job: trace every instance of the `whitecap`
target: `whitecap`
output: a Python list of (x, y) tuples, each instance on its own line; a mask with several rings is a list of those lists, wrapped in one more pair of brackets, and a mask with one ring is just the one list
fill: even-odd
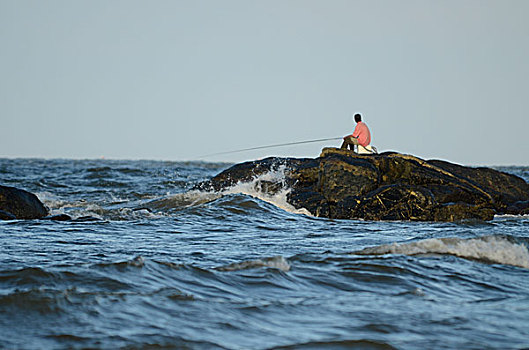
[(277, 256), (273, 257), (253, 260), (249, 260), (238, 263), (234, 263), (224, 266), (216, 268), (221, 271), (236, 271), (248, 269), (267, 267), (277, 269), (286, 272), (290, 270), (291, 266), (287, 259), (282, 256)]
[(458, 257), (496, 263), (521, 267), (529, 269), (529, 252), (527, 248), (524, 244), (511, 242), (509, 239), (499, 236), (486, 236), (477, 238), (437, 238), (427, 239), (409, 243), (395, 243), (366, 248), (352, 254), (367, 255), (402, 254), (407, 255), (442, 254), (453, 255)]

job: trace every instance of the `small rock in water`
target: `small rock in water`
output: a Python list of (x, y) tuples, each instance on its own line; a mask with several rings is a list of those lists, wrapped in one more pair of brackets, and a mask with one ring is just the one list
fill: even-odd
[(100, 221), (100, 219), (92, 216), (84, 216), (74, 219), (74, 221), (79, 222), (87, 222), (96, 221)]
[(61, 221), (69, 221), (73, 219), (68, 215), (64, 214), (59, 214), (57, 215), (48, 216), (41, 219), (44, 220)]
[(14, 187), (4, 186), (0, 186), (0, 208), (4, 213), (8, 213), (12, 215), (17, 219), (37, 219), (42, 218), (48, 215), (48, 210), (40, 200), (34, 194)]

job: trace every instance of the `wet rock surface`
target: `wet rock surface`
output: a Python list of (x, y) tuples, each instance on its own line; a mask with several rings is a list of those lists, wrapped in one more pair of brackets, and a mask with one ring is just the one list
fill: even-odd
[(263, 188), (276, 192), (281, 185), (291, 188), (286, 200), (296, 208), (305, 208), (315, 216), (344, 219), (387, 220), (451, 221), (470, 219), (491, 220), (495, 214), (509, 214), (516, 215), (527, 214), (529, 206), (529, 185), (519, 177), (489, 168), (472, 168), (438, 160), (425, 160), (409, 155), (391, 152), (374, 155), (357, 155), (351, 151), (334, 148), (324, 148), (319, 158), (311, 159), (283, 158), (271, 158), (238, 164), (222, 172), (210, 180), (195, 187), (199, 189), (220, 191), (242, 181), (249, 181), (267, 172), (284, 167), (285, 178), (282, 183), (269, 183)]
[(24, 190), (18, 189), (14, 187), (4, 186), (0, 186), (0, 219), (4, 220), (21, 219), (38, 219), (46, 217), (48, 214), (48, 210), (38, 198), (33, 194)]

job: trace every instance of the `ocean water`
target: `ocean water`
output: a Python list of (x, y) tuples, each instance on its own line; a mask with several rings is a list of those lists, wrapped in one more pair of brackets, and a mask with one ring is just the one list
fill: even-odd
[[(0, 159), (0, 183), (34, 192), (55, 214), (66, 213), (75, 220), (64, 222), (30, 220), (0, 221), (0, 349), (352, 349), (529, 349), (529, 217), (500, 216), (489, 222), (470, 221), (457, 223), (377, 222), (315, 218), (305, 211), (290, 207), (283, 192), (271, 197), (259, 192), (255, 181), (241, 183), (221, 193), (207, 193), (190, 190), (197, 183), (211, 177), (231, 165), (225, 163), (90, 160)], [(500, 168), (529, 180), (529, 167)], [(263, 176), (282, 178), (281, 170)]]

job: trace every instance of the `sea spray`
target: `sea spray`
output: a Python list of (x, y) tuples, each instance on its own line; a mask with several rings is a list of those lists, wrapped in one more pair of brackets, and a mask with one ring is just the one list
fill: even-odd
[[(286, 183), (285, 173), (287, 169), (286, 165), (281, 165), (276, 169), (257, 176), (250, 181), (244, 182), (242, 181), (221, 192), (224, 194), (244, 194), (272, 204), (279, 208), (292, 213), (298, 214), (311, 215), (309, 211), (303, 208), (298, 209), (293, 206), (287, 201), (287, 197), (291, 190)], [(277, 191), (268, 191), (269, 184), (273, 184)], [(265, 186), (262, 184), (268, 184)]]
[(138, 208), (145, 208), (149, 210), (161, 211), (167, 211), (182, 210), (188, 208), (197, 206), (214, 201), (224, 196), (240, 194), (246, 195), (266, 202), (288, 212), (299, 214), (312, 215), (304, 208), (297, 209), (287, 202), (287, 197), (291, 189), (287, 186), (285, 174), (288, 168), (284, 165), (279, 165), (277, 168), (262, 174), (256, 176), (248, 181), (240, 181), (233, 185), (219, 192), (208, 190), (192, 190), (182, 193), (175, 194), (167, 196), (143, 204)]

